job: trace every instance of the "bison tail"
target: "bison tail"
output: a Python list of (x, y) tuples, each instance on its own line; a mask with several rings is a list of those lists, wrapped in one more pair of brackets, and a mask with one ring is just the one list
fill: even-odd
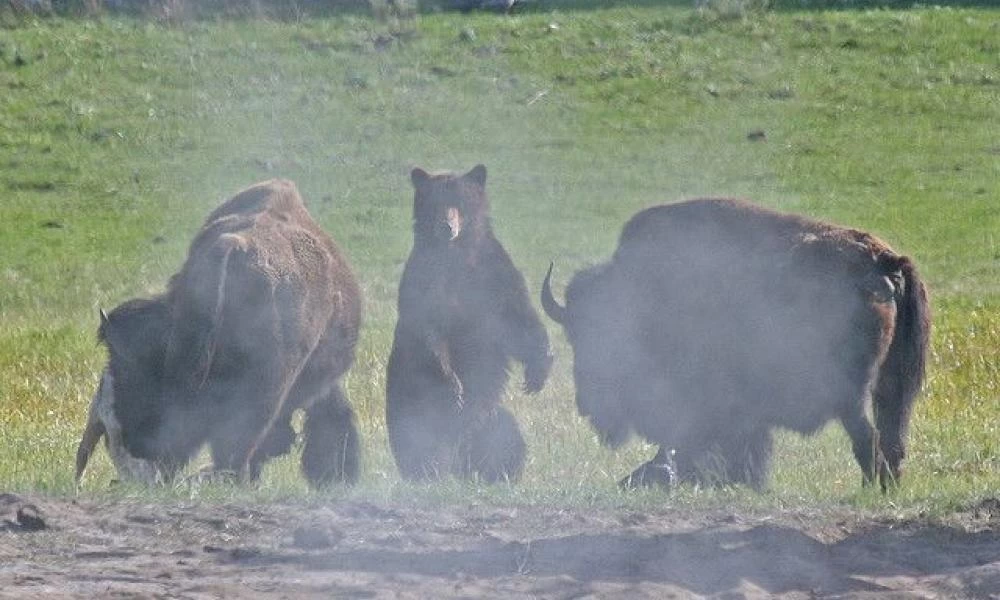
[(897, 305), (895, 333), (886, 357), (881, 368), (874, 392), (874, 410), (881, 448), (885, 463), (880, 470), (880, 478), (883, 489), (898, 480), (901, 474), (901, 464), (906, 454), (906, 441), (913, 403), (922, 386), (925, 374), (925, 365), (930, 335), (930, 310), (927, 291), (912, 262), (908, 258), (900, 257), (899, 268), (903, 277), (902, 293), (897, 296)]

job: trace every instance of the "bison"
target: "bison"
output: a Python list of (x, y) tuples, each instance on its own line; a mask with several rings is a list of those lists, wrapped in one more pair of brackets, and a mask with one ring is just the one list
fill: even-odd
[(333, 481), (354, 482), (358, 473), (358, 442), (353, 413), (338, 380), (352, 364), (361, 318), (360, 290), (344, 255), (309, 215), (293, 182), (273, 179), (245, 189), (213, 211), (193, 241), (181, 271), (172, 277), (164, 294), (129, 300), (102, 316), (98, 334), (110, 356), (78, 451), (77, 478), (103, 433), (120, 475), (145, 480), (171, 480), (207, 442), (215, 469), (257, 479), (264, 460), (288, 452), (296, 436), (290, 421), (296, 408), (305, 410), (302, 469), (314, 487)]
[(467, 173), (429, 173), (416, 167), (410, 175), (414, 188), (414, 241), (399, 287), (398, 319), (387, 371), (386, 415), (390, 444), (401, 475), (412, 480), (450, 475), (493, 481), (518, 479), (524, 464), (525, 444), (513, 415), (500, 405), (511, 359), (524, 364), (525, 390), (532, 393), (542, 389), (552, 362), (547, 334), (529, 299), (524, 280), (491, 229), (485, 184), (486, 168), (480, 164)]
[(775, 427), (811, 434), (833, 419), (839, 420), (848, 433), (866, 485), (878, 478), (883, 488), (900, 478), (912, 406), (923, 380), (930, 325), (927, 292), (912, 261), (867, 233), (793, 215), (771, 211), (741, 200), (709, 198), (657, 206), (639, 212), (625, 225), (611, 261), (577, 272), (565, 290), (565, 307), (558, 304), (551, 291), (552, 266), (544, 279), (541, 298), (546, 315), (562, 325), (574, 354), (573, 370), (578, 411), (590, 421), (606, 444), (617, 447), (633, 432), (660, 446), (657, 456), (621, 481), (624, 486), (672, 482), (675, 477), (707, 483), (746, 483), (759, 489), (767, 482)]

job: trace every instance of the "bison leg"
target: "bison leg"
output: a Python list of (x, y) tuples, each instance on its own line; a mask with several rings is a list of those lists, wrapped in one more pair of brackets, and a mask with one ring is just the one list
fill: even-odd
[(879, 478), (883, 492), (897, 483), (902, 475), (902, 463), (906, 455), (905, 441), (908, 427), (909, 414), (902, 415), (879, 409), (876, 413), (876, 420), (879, 437), (880, 449), (884, 460), (879, 466)]
[(267, 460), (287, 454), (290, 450), (295, 440), (295, 432), (292, 427), (289, 419), (284, 419), (273, 424), (267, 435), (257, 449), (249, 463), (248, 477), (252, 482), (259, 479), (263, 465)]
[(461, 469), (457, 475), (478, 475), (481, 480), (492, 483), (503, 481), (516, 482), (520, 477), (525, 462), (526, 445), (515, 418), (508, 410), (502, 407), (495, 407), (485, 419), (465, 433), (463, 447), (460, 453)]
[(358, 435), (354, 420), (354, 413), (338, 386), (334, 386), (326, 397), (318, 400), (306, 410), (305, 433), (305, 443), (301, 460), (304, 474), (312, 487), (319, 487), (335, 482), (354, 484), (357, 480), (359, 468), (359, 450)]
[(618, 482), (619, 487), (626, 489), (635, 489), (641, 487), (650, 487), (659, 486), (669, 489), (678, 481), (671, 454), (662, 445), (655, 456), (649, 461), (641, 465), (629, 475)]
[(873, 484), (879, 467), (883, 461), (879, 450), (878, 433), (873, 424), (863, 409), (859, 407), (857, 410), (852, 410), (841, 416), (841, 421), (851, 439), (853, 452), (857, 462), (863, 472), (863, 485), (868, 486)]
[[(252, 409), (244, 406), (229, 405), (226, 410), (217, 411), (215, 420), (218, 424), (210, 434), (208, 440), (213, 461), (212, 470), (218, 473), (246, 476), (249, 480), (255, 480), (259, 477), (261, 466), (266, 457), (280, 454), (279, 450), (290, 431), (287, 418), (275, 423), (265, 440), (257, 450), (252, 458), (248, 459), (251, 448), (260, 432), (266, 427), (268, 419), (265, 411)], [(287, 443), (294, 439), (293, 431)], [(283, 426), (288, 429), (283, 431)]]
[(883, 492), (897, 483), (902, 475), (902, 463), (906, 455), (906, 444), (912, 407), (912, 397), (905, 397), (883, 379), (879, 380), (875, 393), (875, 417), (879, 440), (879, 447), (884, 460), (879, 464), (878, 474)]

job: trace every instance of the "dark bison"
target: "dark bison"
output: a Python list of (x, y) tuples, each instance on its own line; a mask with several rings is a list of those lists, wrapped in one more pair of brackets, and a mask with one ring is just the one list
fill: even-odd
[(390, 444), (401, 474), (408, 479), (431, 478), (450, 474), (462, 477), (478, 476), (485, 481), (517, 480), (524, 464), (525, 444), (513, 415), (500, 405), (511, 358), (524, 364), (525, 388), (530, 394), (542, 389), (552, 362), (547, 334), (529, 300), (524, 279), (492, 231), (485, 188), (486, 168), (480, 164), (464, 175), (449, 173), (430, 174), (416, 167), (410, 174), (414, 188), (414, 242), (399, 287), (398, 320), (388, 365), (386, 413)]
[(100, 436), (106, 434), (115, 465), (137, 479), (171, 479), (205, 443), (209, 444), (215, 469), (256, 479), (264, 460), (288, 452), (295, 437), (290, 421), (293, 410), (306, 409), (302, 468), (311, 485), (357, 479), (358, 443), (353, 414), (338, 381), (352, 363), (361, 316), (360, 291), (345, 257), (309, 215), (293, 182), (275, 179), (249, 187), (213, 211), (192, 243), (186, 262), (161, 296), (128, 300), (103, 317), (98, 334), (110, 355), (78, 453), (78, 478)]
[(809, 435), (834, 418), (846, 428), (866, 485), (878, 475), (883, 488), (900, 477), (912, 404), (921, 386), (930, 326), (927, 292), (912, 262), (869, 234), (728, 199), (699, 199), (642, 210), (626, 224), (610, 262), (578, 272), (566, 289), (565, 308), (551, 295), (551, 266), (543, 284), (542, 301), (546, 313), (563, 326), (573, 351), (577, 407), (610, 446), (620, 445), (633, 431), (661, 447), (657, 455), (621, 482), (628, 485), (679, 478), (714, 483), (745, 482), (759, 489), (766, 483), (772, 448), (772, 430), (778, 426)]

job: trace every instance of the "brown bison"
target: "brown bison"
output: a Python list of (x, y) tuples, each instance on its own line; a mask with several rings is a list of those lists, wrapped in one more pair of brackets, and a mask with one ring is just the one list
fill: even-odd
[(552, 362), (547, 334), (529, 300), (524, 279), (492, 232), (485, 186), (486, 168), (480, 164), (464, 175), (449, 173), (430, 174), (416, 167), (410, 174), (414, 188), (414, 242), (399, 287), (398, 320), (388, 365), (386, 413), (390, 444), (401, 474), (408, 479), (431, 478), (450, 474), (461, 477), (477, 476), (486, 481), (517, 480), (524, 464), (525, 444), (514, 417), (500, 405), (511, 358), (524, 364), (525, 388), (530, 394), (542, 389)]
[(728, 199), (699, 199), (642, 210), (626, 224), (610, 262), (578, 272), (566, 289), (565, 307), (553, 298), (548, 270), (541, 299), (546, 313), (563, 326), (574, 353), (574, 375), (578, 408), (610, 446), (622, 444), (633, 431), (661, 447), (656, 456), (622, 481), (623, 485), (689, 480), (714, 483), (743, 482), (760, 489), (766, 482), (772, 449), (772, 429), (781, 427), (809, 435), (834, 418), (846, 428), (866, 485), (878, 476), (883, 488), (900, 477), (912, 404), (921, 386), (930, 326), (927, 292), (912, 262), (869, 234)]
[[(342, 253), (310, 217), (293, 182), (273, 179), (247, 188), (213, 211), (194, 240), (182, 270), (170, 280), (166, 292), (153, 298), (128, 300), (103, 317), (98, 334), (110, 356), (78, 454), (78, 478), (101, 434), (106, 434), (115, 463), (127, 476), (170, 480), (205, 443), (209, 444), (215, 469), (256, 479), (265, 460), (289, 451), (295, 437), (290, 421), (294, 409), (306, 410), (302, 468), (311, 485), (357, 479), (358, 443), (352, 410), (344, 396), (338, 380), (352, 364), (361, 316), (360, 290)], [(123, 448), (131, 458), (126, 460), (117, 450)]]

